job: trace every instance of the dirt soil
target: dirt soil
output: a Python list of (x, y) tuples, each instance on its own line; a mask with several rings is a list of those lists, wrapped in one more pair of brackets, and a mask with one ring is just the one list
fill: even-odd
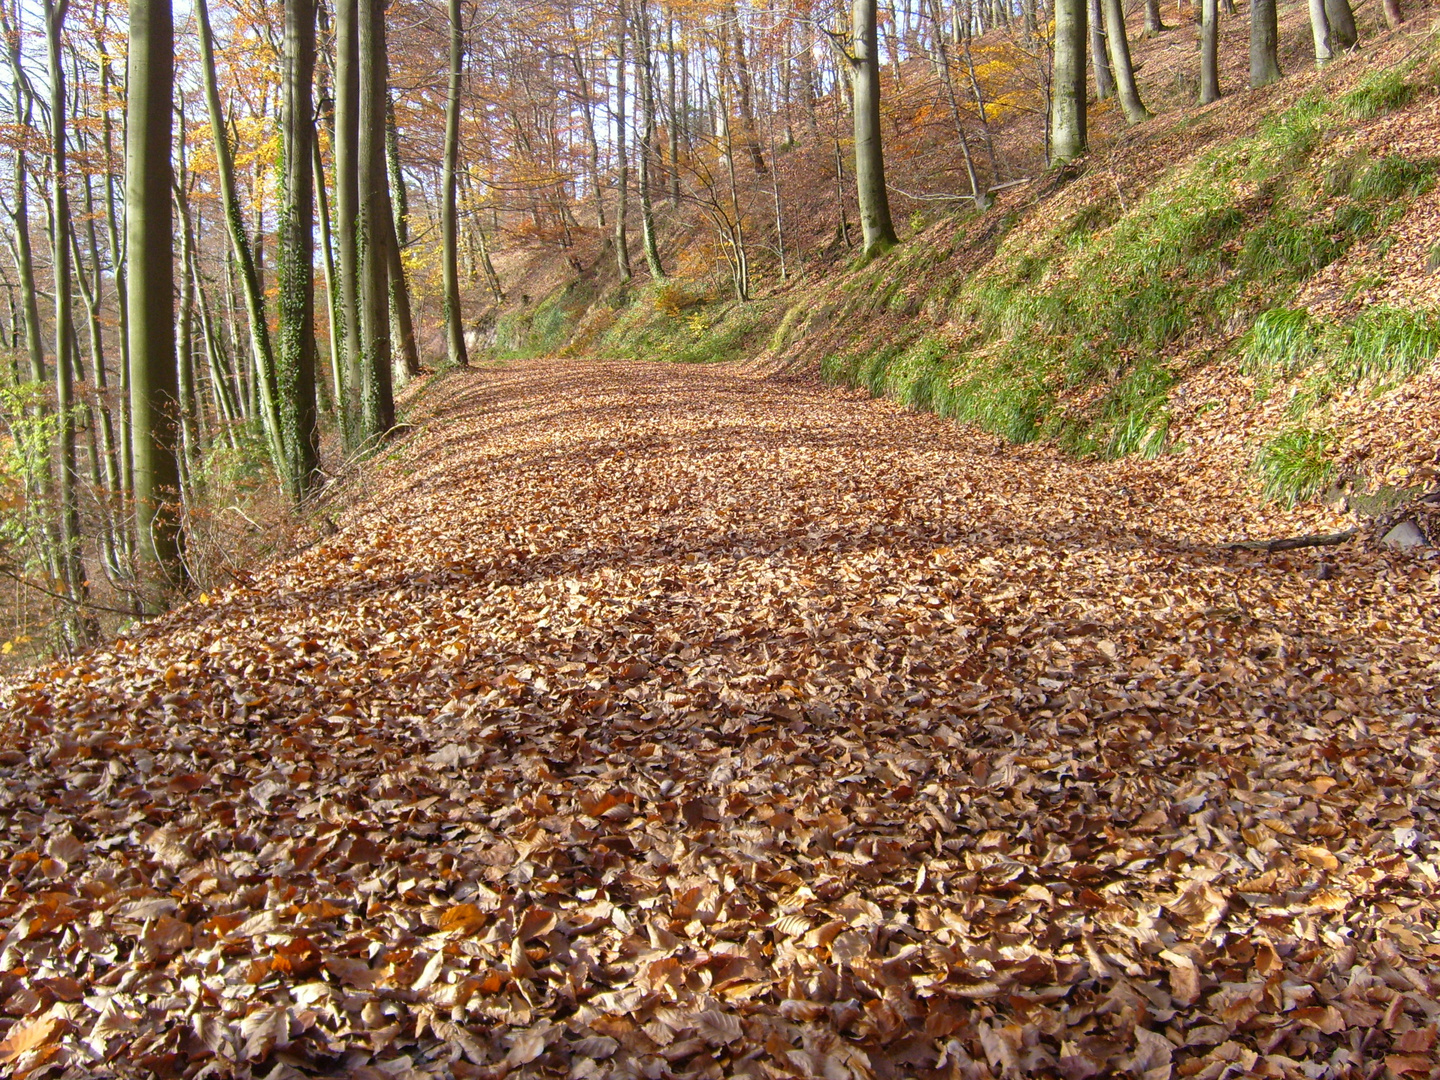
[(0, 900), (0, 1064), (14, 1076), (694, 1077), (1323, 1076), (1433, 1075), (1437, 1026), (1437, 563), (1350, 544), (1269, 555), (1224, 544), (1332, 528), (1327, 510), (1277, 511), (1174, 460), (1075, 463), (799, 378), (756, 378), (734, 369), (542, 361), (452, 375), (430, 387), (411, 434), (337, 533), (243, 586), (206, 596), (99, 652), (5, 685), (0, 733), (0, 856), (10, 869)]

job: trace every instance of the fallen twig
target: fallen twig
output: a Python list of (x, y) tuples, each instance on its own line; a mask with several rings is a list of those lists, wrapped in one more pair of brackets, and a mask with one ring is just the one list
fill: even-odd
[(1299, 536), (1265, 541), (1245, 541), (1233, 543), (1226, 546), (1227, 550), (1241, 550), (1262, 551), (1271, 553), (1310, 547), (1335, 546), (1343, 543), (1355, 537), (1359, 531), (1356, 527), (1336, 533)]

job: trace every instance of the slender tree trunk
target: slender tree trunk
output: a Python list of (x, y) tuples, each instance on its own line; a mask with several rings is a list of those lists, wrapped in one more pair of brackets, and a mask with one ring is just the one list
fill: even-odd
[[(1116, 82), (1117, 94), (1128, 123), (1137, 124), (1152, 118), (1140, 97), (1133, 72), (1124, 17), (1123, 0), (1101, 0), (1105, 16), (1106, 38), (1112, 69)], [(1058, 47), (1057, 43), (1057, 73), (1058, 69)]]
[(46, 379), (42, 325), (39, 312), (29, 220), (29, 167), (23, 137), (32, 130), (32, 102), (21, 64), (19, 25), (12, 26), (7, 16), (3, 30), (8, 40), (13, 90), (13, 115), (20, 130), (21, 138), (16, 140), (13, 160), (11, 217), (13, 233), (13, 251), (20, 291), (25, 333), (25, 350), (28, 361), (28, 378), (38, 384)]
[(76, 406), (71, 356), (76, 347), (73, 314), (71, 259), (71, 217), (68, 200), (67, 125), (66, 82), (61, 55), (61, 38), (68, 5), (66, 0), (44, 0), (43, 8), (46, 27), (52, 151), (51, 160), (52, 269), (55, 300), (56, 385), (58, 492), (58, 561), (63, 589), (72, 605), (62, 620), (67, 646), (73, 649), (88, 646), (96, 628), (77, 606), (88, 601), (88, 585), (84, 573), (77, 493), (76, 442)]
[(363, 420), (363, 404), (365, 379), (360, 312), (360, 253), (359, 248), (361, 167), (359, 145), (359, 38), (360, 4), (370, 0), (335, 0), (335, 93), (333, 159), (339, 263), (339, 299), (344, 328), (343, 338), (347, 395), (340, 411), (347, 449), (353, 453), (367, 441)]
[(745, 46), (744, 31), (734, 0), (726, 0), (724, 16), (732, 29), (734, 46), (739, 108), (747, 150), (753, 167), (757, 174), (763, 174), (767, 167), (760, 145), (753, 102), (754, 97), (752, 76)]
[(1329, 27), (1332, 48), (1348, 50), (1354, 48), (1358, 41), (1358, 33), (1352, 9), (1349, 0), (1324, 0), (1327, 23)]
[(1282, 77), (1278, 61), (1278, 34), (1276, 0), (1250, 0), (1250, 88), (1257, 88), (1273, 83)]
[(130, 38), (127, 63), (126, 226), (129, 273), (129, 333), (131, 368), (131, 407), (138, 558), (146, 610), (157, 611), (164, 605), (162, 590), (179, 585), (184, 579), (178, 506), (177, 424), (178, 386), (174, 360), (173, 281), (174, 234), (171, 217), (171, 155), (174, 64), (172, 11), (168, 0), (131, 0), (129, 11)]
[[(335, 416), (341, 421), (342, 437), (344, 430), (346, 391), (343, 317), (339, 305), (339, 285), (328, 196), (326, 190), (321, 152), (318, 140), (312, 140), (312, 176), (316, 198), (317, 226), (325, 284), (325, 293), (329, 335), (329, 352)], [(317, 396), (320, 383), (317, 375)]]
[(854, 131), (856, 180), (865, 258), (872, 258), (899, 242), (891, 219), (885, 175), (881, 127), (877, 21), (877, 0), (852, 0), (852, 43), (851, 80), (854, 99)]
[[(1085, 152), (1087, 146), (1085, 57), (1087, 22), (1086, 0), (1054, 0), (1055, 33), (1054, 38), (1053, 83), (1051, 110), (1051, 155), (1056, 162), (1065, 162)], [(1118, 79), (1122, 76), (1112, 58), (1112, 66)]]
[(1208, 104), (1218, 100), (1221, 95), (1218, 70), (1218, 0), (1202, 0), (1201, 64), (1200, 104)]
[[(948, 103), (967, 174), (973, 201), (977, 208), (985, 210), (988, 200), (979, 183), (971, 154), (958, 97), (951, 71), (948, 48), (943, 34), (937, 34), (932, 53), (934, 65)], [(940, 19), (939, 0), (929, 0), (933, 20), (938, 26)]]
[(395, 231), (395, 215), (390, 216), (390, 231), (386, 239), (390, 310), (392, 329), (392, 350), (399, 353), (403, 371), (407, 380), (419, 377), (421, 370), (409, 288), (402, 257), (402, 245)]
[[(451, 364), (460, 367), (468, 367), (468, 354), (465, 342), (458, 269), (458, 243), (459, 233), (457, 204), (461, 93), (464, 55), (464, 32), (461, 0), (448, 0), (449, 26), (449, 66), (448, 70), (441, 223), (444, 308), (448, 360)], [(593, 151), (594, 136), (593, 124), (589, 124), (589, 104), (586, 100), (585, 109)], [(592, 168), (592, 180), (598, 185), (598, 168)]]
[(363, 241), (360, 288), (363, 368), (363, 433), (367, 444), (374, 444), (395, 425), (388, 291), (390, 261), (389, 242), (393, 227), (389, 201), (385, 141), (386, 102), (388, 98), (384, 0), (359, 0), (358, 38), (359, 58), (358, 162), (359, 172), (360, 219)]
[(626, 71), (627, 17), (625, 0), (619, 0), (616, 22), (617, 30), (616, 48), (617, 58), (615, 125), (614, 143), (617, 166), (615, 244), (617, 265), (621, 284), (629, 282), (633, 274), (628, 250), (627, 218), (628, 162), (626, 144)]
[(216, 158), (217, 177), (225, 216), (248, 318), (254, 369), (254, 383), (263, 427), (277, 475), (287, 477), (289, 457), (285, 443), (285, 429), (281, 416), (275, 360), (258, 269), (252, 250), (235, 184), (232, 150), (220, 102), (207, 0), (195, 0), (198, 27), (202, 78)]
[(1398, 27), (1404, 22), (1402, 10), (1398, 0), (1383, 0), (1383, 10), (1387, 25), (1391, 30)]
[(1322, 67), (1332, 59), (1331, 35), (1326, 8), (1326, 0), (1310, 0), (1308, 5), (1314, 44), (1315, 63), (1317, 67)]
[(1162, 22), (1161, 7), (1161, 0), (1145, 0), (1145, 31), (1148, 35), (1162, 32), (1168, 28)]
[(655, 115), (650, 20), (648, 0), (636, 0), (635, 20), (637, 29), (635, 58), (641, 114), (638, 144), (639, 166), (639, 188), (641, 207), (643, 249), (652, 279), (662, 281), (666, 276), (659, 256), (653, 208), (651, 171), (654, 155), (655, 131)]
[(409, 243), (409, 213), (408, 194), (399, 160), (398, 126), (395, 118), (394, 101), (388, 87), (388, 61), (387, 57), (386, 124), (385, 155), (388, 181), (387, 196), (392, 224), (388, 245), (390, 318), (392, 330), (392, 354), (399, 353), (406, 380), (418, 377), (421, 371), (416, 335), (414, 331), (411, 295), (408, 277), (404, 270), (403, 251)]
[(1115, 93), (1115, 84), (1107, 53), (1107, 45), (1100, 0), (1089, 0), (1088, 16), (1089, 20), (1090, 49), (1097, 100), (1106, 100)]
[(316, 396), (316, 345), (314, 323), (314, 209), (313, 158), (314, 122), (312, 96), (316, 50), (316, 13), (314, 0), (285, 0), (282, 66), (282, 129), (284, 146), (280, 216), (277, 229), (277, 276), (279, 295), (279, 338), (277, 377), (287, 462), (287, 488), (297, 502), (314, 489), (319, 477), (318, 424)]

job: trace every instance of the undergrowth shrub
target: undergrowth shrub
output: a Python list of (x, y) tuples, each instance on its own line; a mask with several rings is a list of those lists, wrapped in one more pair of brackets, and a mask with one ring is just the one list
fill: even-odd
[(1407, 81), (1401, 71), (1392, 68), (1368, 74), (1358, 81), (1354, 89), (1341, 98), (1340, 103), (1343, 110), (1352, 118), (1358, 120), (1367, 120), (1405, 107), (1415, 98), (1418, 88)]
[(1312, 497), (1324, 490), (1335, 476), (1335, 466), (1328, 455), (1334, 441), (1328, 432), (1301, 427), (1294, 427), (1277, 435), (1261, 446), (1255, 458), (1255, 470), (1259, 477), (1265, 497), (1291, 507)]
[(1276, 308), (1261, 313), (1242, 340), (1241, 371), (1265, 381), (1292, 378), (1314, 358), (1321, 330), (1305, 309)]

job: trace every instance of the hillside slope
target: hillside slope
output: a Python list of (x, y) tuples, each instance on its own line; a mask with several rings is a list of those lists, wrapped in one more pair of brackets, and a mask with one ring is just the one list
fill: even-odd
[[(1307, 66), (1304, 4), (1280, 9), (1287, 79), (1257, 92), (1244, 87), (1244, 19), (1224, 21), (1227, 97), (1206, 109), (1187, 104), (1193, 28), (1182, 26), (1136, 44), (1143, 89), (1160, 116), (1127, 130), (1110, 102), (1095, 107), (1093, 153), (1073, 166), (1003, 190), (987, 213), (937, 214), (937, 204), (896, 197), (896, 219), (914, 223), (902, 246), (868, 267), (848, 266), (833, 246), (800, 250), (798, 271), (745, 305), (728, 301), (702, 276), (618, 290), (603, 247), (583, 272), (551, 273), (543, 259), (510, 268), (534, 295), (498, 316), (496, 356), (555, 353), (693, 361), (745, 359), (773, 369), (810, 371), (970, 423), (1014, 441), (1050, 440), (1077, 455), (1176, 454), (1207, 481), (1289, 502), (1318, 498), (1367, 511), (1434, 486), (1440, 325), (1440, 152), (1440, 54), (1427, 7), (1394, 33), (1375, 25), (1379, 12), (1360, 7), (1364, 47), (1317, 72)], [(834, 209), (819, 199), (793, 207), (799, 243), (820, 244)], [(802, 155), (784, 169), (819, 168)]]
[(4, 685), (0, 726), (0, 855), (10, 871), (0, 901), (0, 1063), (15, 1076), (353, 1077), (982, 1077), (1427, 1075), (1435, 1064), (1440, 935), (1436, 930), (1437, 565), (1351, 543), (1323, 554), (1229, 551), (1223, 540), (1286, 534), (1316, 525), (1314, 511), (1280, 511), (1207, 485), (1181, 492), (1173, 459), (1082, 464), (810, 381), (680, 365), (544, 361), (450, 375), (429, 390), (410, 443), (397, 449), (335, 535), (242, 586), (191, 603), (102, 651)]

